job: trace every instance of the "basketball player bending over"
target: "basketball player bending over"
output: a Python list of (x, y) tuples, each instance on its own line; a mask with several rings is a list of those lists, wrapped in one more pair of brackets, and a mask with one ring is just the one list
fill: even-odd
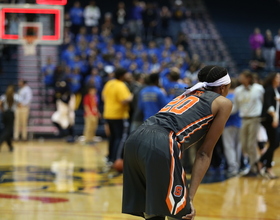
[[(216, 66), (205, 66), (198, 74), (199, 83), (188, 89), (181, 95), (174, 99), (163, 108), (156, 114), (147, 119), (139, 128), (130, 135), (126, 142), (124, 153), (124, 166), (123, 201), (122, 212), (143, 217), (150, 220), (164, 220), (166, 215), (170, 219), (194, 219), (195, 211), (193, 204), (193, 200), (198, 187), (208, 168), (210, 163), (214, 146), (222, 133), (223, 129), (232, 109), (232, 102), (226, 98), (231, 81), (226, 69)], [(184, 150), (198, 144), (198, 149), (193, 167), (190, 184), (188, 188), (185, 172), (181, 163), (181, 158)]]

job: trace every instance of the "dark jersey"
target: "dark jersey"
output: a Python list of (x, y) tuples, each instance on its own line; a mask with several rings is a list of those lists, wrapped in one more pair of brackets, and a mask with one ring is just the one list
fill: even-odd
[(170, 102), (156, 114), (145, 121), (144, 124), (149, 125), (155, 124), (168, 130), (173, 131), (177, 141), (182, 144), (185, 143), (183, 147), (187, 148), (195, 144), (203, 138), (207, 132), (214, 117), (213, 116), (211, 107), (214, 100), (220, 95), (214, 92), (205, 90), (197, 90), (192, 93), (185, 95), (181, 95), (174, 99)]

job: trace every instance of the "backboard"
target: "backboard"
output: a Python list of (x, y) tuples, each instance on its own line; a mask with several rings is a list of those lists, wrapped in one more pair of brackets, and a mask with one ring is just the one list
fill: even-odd
[(65, 5), (67, 4), (67, 0), (36, 0), (37, 5), (38, 4), (53, 5)]
[(0, 4), (0, 43), (7, 44), (22, 44), (22, 39), (24, 34), (27, 35), (34, 34), (39, 37), (37, 38), (38, 44), (45, 45), (57, 45), (61, 44), (63, 40), (64, 17), (63, 7), (58, 5), (54, 6), (46, 5), (24, 4)]

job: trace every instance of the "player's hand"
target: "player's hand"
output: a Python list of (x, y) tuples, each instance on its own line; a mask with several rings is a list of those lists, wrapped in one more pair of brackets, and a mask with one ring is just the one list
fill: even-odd
[(193, 205), (193, 203), (194, 202), (190, 201), (191, 213), (186, 215), (187, 216), (183, 216), (182, 219), (185, 219), (194, 220), (196, 213), (196, 211)]

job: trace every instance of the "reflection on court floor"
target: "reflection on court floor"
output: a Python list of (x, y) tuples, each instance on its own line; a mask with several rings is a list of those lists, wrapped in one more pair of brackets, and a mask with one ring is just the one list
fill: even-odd
[[(104, 159), (107, 153), (107, 142), (103, 141), (93, 146), (85, 146), (79, 143), (71, 144), (55, 141), (48, 141), (42, 142), (35, 141), (24, 143), (15, 143), (15, 150), (12, 154), (3, 145), (0, 155), (0, 220), (18, 219), (22, 220), (37, 219), (66, 219), (117, 220), (142, 219), (137, 217), (121, 214), (122, 176), (114, 171), (104, 169), (105, 164)], [(280, 201), (280, 180), (270, 180), (260, 177), (236, 177), (228, 179), (222, 170), (212, 171), (207, 173), (199, 189), (195, 199), (195, 206), (197, 210), (196, 220), (216, 220), (255, 219), (276, 220), (280, 219), (279, 207)], [(275, 166), (275, 172), (280, 174), (280, 153), (279, 149), (276, 153)]]

